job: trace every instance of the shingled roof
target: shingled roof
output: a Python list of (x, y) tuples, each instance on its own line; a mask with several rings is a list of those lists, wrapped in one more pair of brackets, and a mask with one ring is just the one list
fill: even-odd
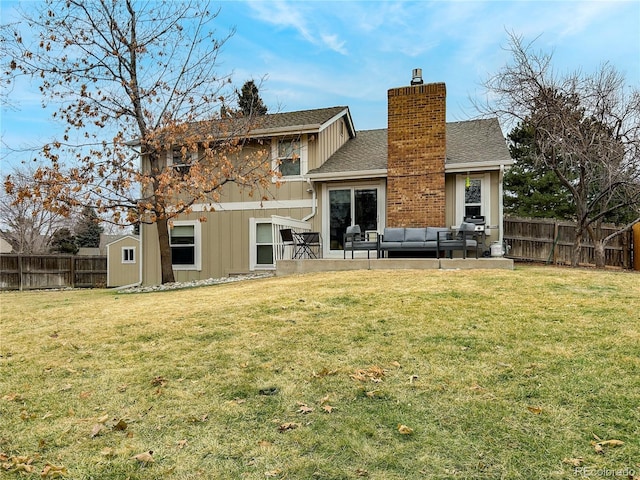
[[(446, 123), (446, 155), (445, 164), (447, 171), (454, 171), (456, 167), (472, 169), (475, 164), (478, 168), (486, 169), (490, 167), (499, 168), (500, 165), (510, 165), (512, 161), (497, 118)], [(357, 172), (359, 176), (379, 176), (387, 170), (387, 129), (361, 131), (328, 159), (322, 166), (307, 173), (312, 177), (322, 177)]]

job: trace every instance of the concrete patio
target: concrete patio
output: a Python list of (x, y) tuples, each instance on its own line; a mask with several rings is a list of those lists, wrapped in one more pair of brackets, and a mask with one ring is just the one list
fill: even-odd
[(316, 259), (280, 260), (276, 261), (276, 275), (281, 276), (305, 273), (335, 271), (385, 269), (421, 269), (425, 270), (442, 269), (460, 270), (471, 269), (501, 269), (514, 270), (514, 260), (501, 257), (478, 258), (480, 259), (470, 258), (465, 259), (459, 258), (448, 259), (422, 258), (414, 259), (410, 258), (334, 259)]

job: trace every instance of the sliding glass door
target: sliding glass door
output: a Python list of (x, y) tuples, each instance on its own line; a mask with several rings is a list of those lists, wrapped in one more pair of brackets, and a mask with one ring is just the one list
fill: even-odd
[(328, 194), (329, 212), (328, 218), (329, 246), (330, 251), (342, 251), (344, 235), (348, 226), (358, 224), (363, 232), (377, 230), (380, 216), (378, 210), (380, 202), (379, 195), (379, 189), (376, 185), (366, 187), (341, 187), (329, 188)]

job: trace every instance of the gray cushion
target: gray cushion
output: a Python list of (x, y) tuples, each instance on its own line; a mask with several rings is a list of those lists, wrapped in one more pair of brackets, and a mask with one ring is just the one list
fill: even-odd
[(405, 228), (404, 241), (407, 242), (424, 242), (426, 234), (426, 228)]
[(461, 222), (460, 226), (458, 230), (461, 231), (474, 232), (476, 227), (477, 226), (473, 223), (465, 222)]
[(382, 241), (380, 244), (381, 249), (394, 249), (401, 248), (402, 244), (402, 242), (392, 242)]
[(383, 236), (384, 238), (384, 242), (402, 242), (404, 239), (404, 228), (385, 228)]
[(401, 243), (402, 247), (403, 248), (408, 249), (415, 248), (420, 249), (424, 248), (426, 242), (422, 241), (405, 241)]
[[(427, 227), (426, 232), (426, 241), (433, 241), (437, 240), (438, 231), (439, 232), (448, 232), (449, 230), (448, 228), (444, 227)], [(445, 235), (441, 234), (440, 237), (441, 239), (445, 238)]]
[(347, 235), (352, 234), (358, 234), (358, 236), (361, 232), (360, 226), (358, 225), (354, 225), (352, 226), (348, 226), (346, 230), (346, 233)]

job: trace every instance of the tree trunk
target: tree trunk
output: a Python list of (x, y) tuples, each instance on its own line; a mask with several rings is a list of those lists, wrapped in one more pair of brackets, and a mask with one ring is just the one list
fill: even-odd
[(605, 253), (605, 243), (602, 241), (594, 242), (594, 254), (595, 264), (597, 268), (605, 268), (606, 264)]
[(583, 231), (580, 229), (576, 231), (576, 236), (574, 241), (572, 257), (571, 266), (576, 267), (578, 266), (581, 255), (582, 245)]
[(159, 246), (162, 278), (162, 284), (171, 283), (175, 281), (172, 265), (172, 257), (169, 239), (168, 221), (164, 218), (157, 221), (157, 226)]

